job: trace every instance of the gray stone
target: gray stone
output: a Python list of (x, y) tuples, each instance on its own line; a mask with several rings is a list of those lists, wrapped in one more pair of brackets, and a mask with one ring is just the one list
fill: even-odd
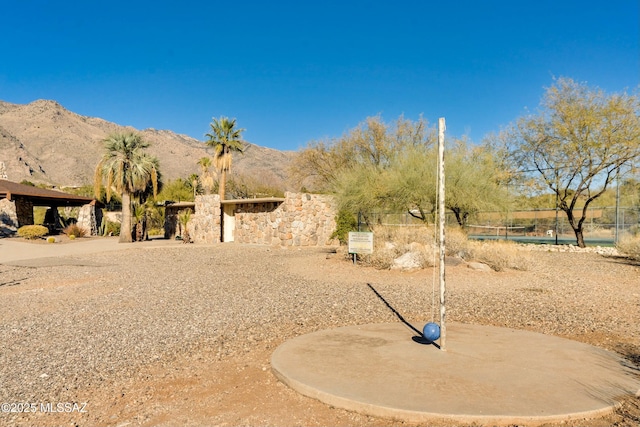
[(470, 262), (466, 265), (470, 268), (477, 271), (487, 272), (491, 272), (492, 270), (488, 265), (483, 263), (477, 262)]
[(416, 252), (407, 252), (394, 260), (391, 269), (409, 270), (413, 269), (422, 268), (422, 263), (420, 254)]

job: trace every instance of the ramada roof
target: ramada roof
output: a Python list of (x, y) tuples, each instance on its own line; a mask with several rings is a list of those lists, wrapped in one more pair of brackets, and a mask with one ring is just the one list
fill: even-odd
[(81, 206), (87, 204), (93, 204), (98, 203), (92, 198), (70, 194), (59, 191), (40, 188), (0, 179), (0, 199), (4, 198), (11, 200), (17, 196), (30, 199), (34, 205), (59, 206)]

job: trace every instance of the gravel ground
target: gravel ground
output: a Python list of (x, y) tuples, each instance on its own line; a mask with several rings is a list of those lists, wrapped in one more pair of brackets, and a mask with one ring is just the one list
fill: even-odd
[[(356, 324), (398, 321), (368, 286), (368, 282), (406, 319), (422, 320), (431, 318), (433, 270), (415, 272), (379, 271), (352, 265), (337, 255), (321, 249), (289, 250), (255, 246), (226, 244), (210, 246), (187, 245), (172, 248), (128, 249), (115, 252), (58, 258), (53, 262), (35, 262), (29, 267), (0, 264), (0, 402), (36, 403), (36, 413), (0, 413), (0, 425), (360, 425), (383, 426), (390, 421), (349, 413), (300, 396), (276, 381), (267, 369), (271, 351), (291, 337), (326, 328)], [(640, 369), (640, 265), (623, 258), (592, 253), (531, 251), (534, 263), (530, 271), (479, 272), (458, 264), (447, 269), (448, 320), (525, 329), (574, 339), (621, 353)], [(628, 398), (619, 413), (587, 425), (640, 426), (639, 398)], [(42, 413), (40, 403), (77, 403), (72, 413)]]

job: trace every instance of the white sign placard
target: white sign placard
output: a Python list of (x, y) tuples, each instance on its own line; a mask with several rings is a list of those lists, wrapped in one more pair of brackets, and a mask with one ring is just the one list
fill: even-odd
[(348, 253), (363, 254), (373, 254), (373, 232), (349, 232), (348, 249)]

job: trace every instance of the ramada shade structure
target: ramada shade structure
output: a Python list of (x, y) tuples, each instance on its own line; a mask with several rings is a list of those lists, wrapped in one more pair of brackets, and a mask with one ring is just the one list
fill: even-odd
[(86, 210), (89, 214), (88, 219), (88, 223), (83, 225), (96, 235), (101, 219), (101, 212), (98, 208), (102, 206), (100, 202), (90, 197), (79, 196), (58, 191), (40, 188), (0, 179), (0, 237), (11, 235), (20, 227), (34, 223), (34, 215), (33, 208), (37, 206), (50, 208), (46, 211), (43, 225), (47, 226), (52, 233), (62, 228), (57, 208), (62, 207), (79, 207)]
[(58, 206), (62, 207), (67, 206), (82, 206), (88, 204), (96, 204), (95, 199), (88, 197), (73, 195), (59, 191), (40, 188), (4, 180), (0, 180), (0, 199), (7, 199), (10, 201), (20, 198), (29, 200), (34, 206)]

